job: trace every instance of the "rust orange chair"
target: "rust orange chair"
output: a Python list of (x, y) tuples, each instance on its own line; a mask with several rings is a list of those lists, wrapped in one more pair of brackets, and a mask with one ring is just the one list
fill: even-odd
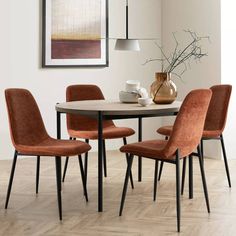
[[(175, 121), (169, 140), (153, 140), (140, 142), (126, 145), (120, 148), (120, 151), (129, 154), (128, 163), (122, 195), (119, 215), (122, 215), (127, 189), (128, 180), (134, 156), (140, 156), (155, 160), (154, 189), (154, 199), (155, 201), (157, 186), (158, 164), (158, 160), (165, 162), (175, 164), (176, 168), (176, 194), (177, 216), (177, 230), (180, 231), (180, 170), (179, 166), (180, 160), (185, 158), (188, 156), (196, 155), (199, 157), (199, 161), (206, 203), (208, 212), (210, 211), (207, 188), (205, 177), (204, 169), (202, 161), (200, 149), (198, 145), (201, 139), (206, 115), (212, 92), (208, 89), (203, 89), (199, 90), (194, 90), (188, 94), (183, 102)], [(192, 153), (197, 148), (199, 153)]]
[(61, 156), (73, 156), (78, 155), (80, 166), (84, 195), (88, 201), (85, 178), (81, 156), (81, 154), (88, 152), (91, 148), (89, 144), (80, 141), (58, 140), (49, 136), (46, 130), (37, 104), (31, 93), (27, 90), (23, 89), (5, 89), (5, 95), (8, 113), (11, 136), (12, 142), (15, 148), (15, 152), (10, 177), (5, 205), (5, 209), (7, 209), (11, 191), (15, 168), (18, 156), (37, 156), (36, 179), (36, 193), (38, 192), (40, 161), (40, 156), (55, 156), (56, 176), (59, 216), (60, 220), (62, 220), (61, 184)]
[[(206, 140), (216, 139), (221, 141), (221, 144), (223, 155), (225, 167), (229, 187), (231, 187), (230, 173), (229, 170), (226, 153), (223, 136), (223, 133), (225, 126), (227, 118), (227, 114), (231, 93), (232, 89), (232, 85), (215, 85), (210, 88), (212, 91), (212, 96), (208, 110), (204, 127), (204, 129), (201, 140), (201, 145), (202, 155), (204, 158), (203, 145), (203, 141)], [(163, 126), (157, 130), (158, 133), (166, 136), (166, 137), (170, 136), (172, 130), (172, 126)], [(161, 164), (159, 176), (160, 181), (163, 166), (163, 162)], [(183, 181), (184, 183), (185, 167), (185, 163), (183, 166)], [(183, 192), (183, 184), (182, 186), (182, 194)]]
[[(75, 138), (84, 139), (88, 144), (90, 140), (98, 140), (98, 133), (97, 120), (84, 116), (71, 114), (67, 114), (67, 128), (70, 139), (77, 139)], [(73, 101), (92, 100), (104, 100), (103, 94), (99, 87), (95, 85), (72, 85), (67, 87), (66, 94), (66, 98), (67, 102)], [(103, 122), (103, 149), (104, 147), (103, 153), (104, 173), (105, 177), (107, 176), (106, 157), (105, 139), (110, 139), (123, 138), (124, 145), (128, 143), (127, 142), (126, 137), (133, 135), (135, 132), (133, 129), (125, 127), (116, 127), (112, 120), (107, 120)], [(63, 173), (63, 177), (62, 181), (64, 182), (65, 177), (68, 163), (69, 159), (67, 157), (66, 159)], [(85, 175), (87, 180), (88, 154), (86, 152), (85, 159)], [(133, 180), (131, 174), (131, 184), (133, 189)]]

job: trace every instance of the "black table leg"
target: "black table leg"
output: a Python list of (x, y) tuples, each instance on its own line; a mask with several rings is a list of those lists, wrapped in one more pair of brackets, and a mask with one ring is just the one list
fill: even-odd
[[(139, 156), (138, 159), (138, 181), (141, 182), (142, 180), (142, 157)], [(142, 119), (140, 116), (138, 119), (138, 141), (141, 142), (142, 140)]]
[(61, 113), (59, 112), (57, 112), (57, 139), (61, 139)]
[(103, 120), (102, 113), (100, 110), (98, 113), (98, 212), (102, 212), (103, 210)]

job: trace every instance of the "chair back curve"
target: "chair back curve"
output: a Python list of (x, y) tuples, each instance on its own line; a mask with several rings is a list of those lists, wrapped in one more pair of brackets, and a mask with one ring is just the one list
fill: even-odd
[(208, 110), (205, 123), (204, 130), (218, 130), (220, 134), (221, 133), (222, 133), (225, 127), (227, 116), (228, 108), (232, 89), (232, 85), (215, 85), (210, 88), (212, 91), (212, 96)]
[[(66, 101), (68, 102), (73, 101), (94, 100), (103, 100), (105, 99), (101, 90), (98, 86), (94, 85), (88, 85), (85, 84), (81, 85), (72, 85), (67, 87), (66, 92)], [(67, 114), (67, 128), (68, 130), (89, 131), (93, 131), (98, 129), (98, 127), (97, 120), (84, 116), (72, 114)], [(103, 126), (104, 128), (109, 127), (114, 125), (113, 121), (109, 120), (107, 120), (103, 122)]]
[(206, 115), (207, 111), (210, 101), (212, 93), (210, 89), (198, 89), (190, 92), (186, 97), (183, 102), (175, 121), (171, 135), (167, 144), (164, 151), (166, 157), (170, 157), (174, 155), (177, 149), (180, 151), (180, 156), (183, 157), (187, 156), (192, 153), (200, 142), (202, 136)]
[(34, 145), (48, 138), (49, 136), (45, 128), (38, 106), (33, 96), (28, 90), (24, 89), (15, 88), (5, 89), (5, 96), (7, 107), (11, 137), (13, 144), (16, 149), (18, 145)]

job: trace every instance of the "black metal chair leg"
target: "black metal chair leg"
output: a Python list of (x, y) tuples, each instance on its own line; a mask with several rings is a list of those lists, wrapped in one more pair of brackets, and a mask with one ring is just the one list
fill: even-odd
[(201, 139), (201, 146), (200, 144), (201, 152), (201, 157), (204, 165), (204, 150), (203, 139)]
[(160, 168), (159, 172), (158, 181), (160, 181), (162, 173), (164, 163), (165, 162), (161, 161)]
[(123, 209), (126, 195), (128, 182), (130, 176), (132, 165), (133, 159), (133, 155), (129, 155), (131, 156), (128, 159), (128, 164), (126, 172), (125, 180), (124, 183), (122, 196), (121, 201), (119, 215), (120, 217), (122, 214)]
[(184, 191), (185, 178), (186, 170), (186, 156), (183, 160), (182, 172), (182, 176), (181, 191), (181, 195), (183, 195)]
[(16, 150), (14, 154), (14, 158), (13, 160), (11, 172), (8, 186), (7, 195), (5, 205), (5, 209), (7, 209), (10, 196), (11, 192), (12, 184), (14, 176), (15, 168), (16, 165), (18, 152)]
[[(131, 169), (130, 176), (130, 180), (131, 188), (134, 189), (134, 185), (132, 173), (132, 171)], [(127, 164), (128, 166), (128, 158), (126, 155)]]
[(192, 157), (190, 154), (189, 159), (189, 199), (193, 199), (193, 164)]
[(210, 206), (209, 202), (208, 193), (206, 181), (205, 177), (204, 166), (202, 161), (201, 152), (200, 148), (198, 147), (199, 162), (201, 174), (203, 186), (205, 198), (207, 209), (209, 214), (210, 212)]
[(57, 190), (58, 205), (59, 215), (59, 219), (62, 220), (62, 209), (61, 192), (61, 157), (57, 156), (55, 158), (56, 174)]
[(107, 177), (107, 166), (106, 155), (106, 151), (105, 140), (103, 140), (103, 157), (104, 171), (104, 177)]
[(86, 201), (88, 202), (88, 197), (86, 184), (85, 180), (85, 176), (84, 172), (82, 158), (80, 154), (78, 157), (80, 169), (82, 182), (83, 186), (84, 193)]
[(225, 147), (224, 142), (223, 135), (220, 136), (220, 137), (222, 149), (223, 155), (225, 166), (225, 168), (227, 176), (229, 186), (231, 189), (231, 182), (229, 170), (227, 159)]
[[(85, 182), (86, 187), (87, 185), (87, 180), (88, 166), (88, 153), (89, 152), (85, 153), (84, 162), (84, 168)], [(89, 139), (86, 139), (85, 141), (88, 145), (89, 143)]]
[[(134, 189), (134, 185), (132, 171), (131, 169), (130, 176), (130, 181), (132, 189)], [(124, 145), (127, 145), (127, 141), (125, 137), (124, 136), (123, 141)], [(128, 160), (129, 156), (127, 152), (126, 154), (127, 166), (128, 164)]]
[(66, 173), (69, 159), (69, 157), (66, 157), (65, 163), (64, 166), (63, 175), (62, 182), (66, 181), (65, 180)]
[[(63, 175), (62, 182), (64, 182), (66, 174), (68, 164), (69, 158), (67, 155), (64, 166)], [(72, 137), (70, 137), (69, 140), (72, 140)]]
[[(165, 162), (161, 161), (160, 169), (159, 172), (158, 181), (160, 181), (162, 173), (164, 163)], [(168, 140), (168, 136), (165, 136), (165, 140)]]
[(177, 149), (176, 154), (176, 201), (177, 217), (177, 231), (180, 232), (180, 223), (181, 213), (180, 196), (180, 173), (179, 156), (179, 152)]
[(39, 181), (40, 167), (40, 156), (37, 156), (37, 160), (36, 171), (36, 194), (38, 194)]
[(156, 201), (157, 185), (157, 181), (158, 173), (158, 160), (155, 160), (155, 164), (154, 179), (154, 190), (153, 197), (153, 201)]

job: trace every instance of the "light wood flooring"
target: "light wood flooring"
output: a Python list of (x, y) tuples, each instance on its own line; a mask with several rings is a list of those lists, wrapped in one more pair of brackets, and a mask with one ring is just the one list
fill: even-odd
[[(175, 166), (170, 164), (164, 166), (162, 179), (158, 186), (158, 197), (156, 202), (152, 201), (154, 165), (153, 160), (143, 160), (143, 179), (141, 183), (137, 182), (137, 160), (134, 161), (133, 175), (135, 180), (135, 189), (133, 190), (129, 187), (122, 218), (118, 216), (118, 212), (126, 165), (124, 156), (118, 152), (107, 152), (108, 166), (108, 176), (104, 181), (104, 213), (97, 213), (97, 162), (96, 153), (91, 153), (89, 157), (89, 170), (88, 185), (89, 203), (84, 202), (81, 180), (77, 158), (71, 157), (68, 167), (68, 173), (62, 190), (63, 204), (63, 221), (59, 223), (56, 193), (55, 168), (54, 158), (46, 157), (42, 158), (41, 166), (39, 194), (35, 195), (35, 174), (36, 158), (19, 159), (16, 167), (16, 171), (8, 211), (4, 209), (5, 198), (11, 165), (11, 160), (0, 161), (0, 235), (38, 235), (58, 236), (63, 235), (91, 235), (112, 236), (129, 235), (133, 236), (144, 235), (150, 236), (155, 235), (179, 235), (176, 231), (175, 178)], [(228, 186), (223, 161), (206, 159), (205, 166), (211, 209), (211, 214), (207, 214), (197, 158), (194, 162), (194, 199), (188, 200), (188, 185), (187, 181), (184, 195), (181, 201), (182, 208), (181, 235), (205, 235), (209, 236), (236, 235), (236, 161), (229, 161), (232, 181), (232, 190)]]

